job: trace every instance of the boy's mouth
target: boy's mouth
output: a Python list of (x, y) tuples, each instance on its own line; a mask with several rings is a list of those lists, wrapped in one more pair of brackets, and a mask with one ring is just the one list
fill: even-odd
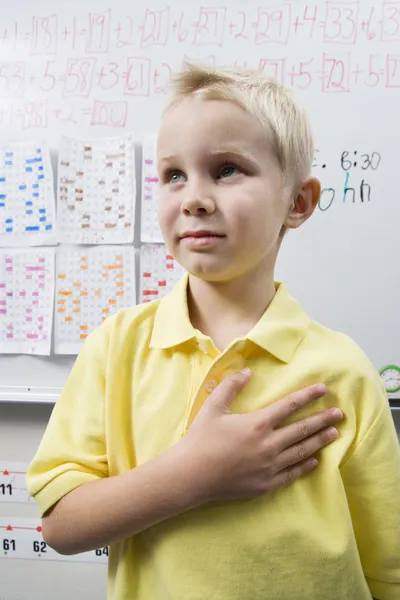
[(184, 234), (180, 236), (180, 240), (184, 243), (189, 246), (198, 247), (205, 247), (213, 245), (226, 236), (217, 232), (212, 231), (208, 230), (194, 230), (184, 232)]
[(184, 232), (180, 237), (181, 239), (186, 238), (195, 238), (216, 237), (225, 237), (224, 235), (218, 232), (213, 231), (209, 230), (191, 230)]

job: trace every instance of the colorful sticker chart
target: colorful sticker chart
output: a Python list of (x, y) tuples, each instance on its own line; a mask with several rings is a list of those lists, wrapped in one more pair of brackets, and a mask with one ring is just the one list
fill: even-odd
[(185, 272), (183, 268), (179, 265), (168, 251), (165, 245), (143, 245), (141, 249), (141, 275), (140, 280), (141, 284), (140, 291), (141, 302), (149, 302), (156, 299), (161, 298), (171, 291), (174, 286), (181, 278)]
[(156, 163), (156, 138), (148, 136), (143, 142), (142, 165), (142, 187), (141, 210), (141, 241), (144, 243), (163, 243), (164, 241), (159, 225), (157, 211), (157, 206), (159, 195), (159, 182)]
[(22, 249), (0, 249), (0, 353), (19, 353), (45, 355), (50, 355), (54, 299), (54, 274), (55, 248), (32, 248), (28, 250)]
[(133, 246), (101, 246), (90, 248), (63, 247), (57, 250), (56, 269), (55, 323), (55, 354), (78, 354), (86, 337), (108, 317), (120, 309), (132, 306), (136, 304), (135, 283), (134, 250)]
[(107, 564), (109, 552), (107, 547), (105, 547), (79, 554), (69, 556), (59, 554), (49, 546), (46, 543), (43, 538), (41, 522), (39, 519), (30, 519), (11, 517), (0, 518), (0, 559), (8, 560), (17, 559), (49, 561), (70, 562), (79, 562), (103, 564)]
[(64, 137), (60, 142), (58, 178), (58, 214), (59, 242), (69, 244), (116, 244), (133, 242), (134, 230), (135, 195), (136, 191), (134, 153), (134, 142), (131, 136), (105, 138), (86, 142)]
[(56, 244), (55, 220), (55, 200), (53, 178), (49, 149), (43, 144), (38, 142), (27, 142), (25, 143), (13, 143), (0, 147), (0, 246), (4, 247), (46, 245)]

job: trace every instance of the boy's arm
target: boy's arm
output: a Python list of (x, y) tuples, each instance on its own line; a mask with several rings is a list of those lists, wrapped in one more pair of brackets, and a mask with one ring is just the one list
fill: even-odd
[(230, 413), (229, 404), (249, 379), (248, 373), (227, 376), (208, 398), (182, 441), (162, 455), (138, 467), (116, 476), (109, 477), (108, 465), (105, 413), (113, 407), (105, 407), (108, 342), (108, 329), (110, 320), (88, 337), (54, 410), (42, 441), (27, 474), (28, 490), (38, 502), (43, 519), (43, 534), (46, 541), (61, 554), (74, 554), (117, 542), (194, 507), (214, 499), (258, 496), (296, 479), (316, 467), (306, 459), (332, 441), (327, 428), (341, 419), (331, 411), (326, 411), (285, 427), (280, 427), (284, 420), (301, 408), (325, 394), (325, 386), (314, 386), (298, 392), (256, 413), (238, 415)]
[[(371, 591), (375, 598), (381, 600), (399, 600), (400, 594), (400, 447), (386, 394), (382, 385), (379, 401), (380, 409), (363, 437), (359, 441), (345, 461), (341, 469), (364, 573)], [(371, 396), (367, 399), (367, 405), (377, 405), (376, 386), (371, 390)]]

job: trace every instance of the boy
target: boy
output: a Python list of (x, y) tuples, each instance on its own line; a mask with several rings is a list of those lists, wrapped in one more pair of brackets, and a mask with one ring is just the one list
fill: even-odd
[[(344, 335), (326, 329), (308, 317), (282, 284), (274, 283), (274, 267), (282, 238), (287, 228), (297, 228), (311, 216), (319, 199), (320, 183), (310, 175), (314, 146), (307, 118), (284, 88), (253, 71), (189, 67), (175, 82), (174, 95), (163, 116), (158, 139), (158, 165), (160, 181), (159, 220), (168, 248), (189, 273), (165, 299), (120, 312), (91, 334), (77, 360), (28, 474), (28, 485), (43, 514), (43, 534), (48, 543), (63, 553), (79, 552), (110, 544), (109, 600), (359, 600), (400, 598), (400, 451), (388, 404), (379, 376), (359, 348)], [(329, 426), (338, 419), (327, 406), (337, 405), (345, 415), (338, 440)], [(318, 469), (309, 458), (326, 445), (318, 457)], [(320, 413), (308, 403), (313, 396)]]

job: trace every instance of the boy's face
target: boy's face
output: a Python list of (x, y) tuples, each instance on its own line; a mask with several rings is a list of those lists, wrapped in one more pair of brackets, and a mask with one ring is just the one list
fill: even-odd
[(159, 216), (160, 225), (167, 247), (181, 265), (194, 276), (210, 281), (226, 281), (235, 279), (251, 272), (260, 272), (260, 268), (272, 273), (277, 255), (282, 227), (298, 227), (315, 209), (315, 194), (306, 193), (307, 204), (314, 203), (305, 210), (296, 208), (291, 190), (285, 187), (279, 163), (273, 153), (266, 130), (257, 119), (232, 102), (216, 100), (202, 100), (189, 96), (167, 112), (161, 124), (158, 140), (158, 167), (160, 183)]

